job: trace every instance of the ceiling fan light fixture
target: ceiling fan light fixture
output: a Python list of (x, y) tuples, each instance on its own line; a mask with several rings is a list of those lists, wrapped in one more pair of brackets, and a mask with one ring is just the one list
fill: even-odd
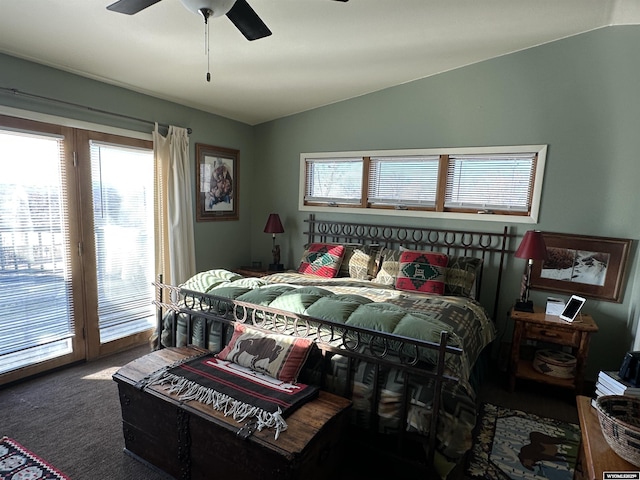
[(203, 10), (210, 11), (209, 17), (213, 18), (225, 15), (231, 10), (236, 0), (181, 0), (182, 4), (190, 11), (196, 14), (202, 15)]

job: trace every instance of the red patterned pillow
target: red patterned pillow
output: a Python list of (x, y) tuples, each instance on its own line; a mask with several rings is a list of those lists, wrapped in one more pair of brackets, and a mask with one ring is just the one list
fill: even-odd
[(313, 340), (285, 335), (265, 333), (242, 324), (235, 324), (234, 332), (228, 345), (216, 356), (221, 359), (229, 361), (267, 375), (273, 378), (289, 383), (295, 383), (300, 372), (309, 354)]
[(401, 252), (399, 264), (399, 272), (396, 280), (395, 287), (401, 290), (416, 291), (440, 295), (444, 294), (445, 286), (445, 274), (448, 258), (446, 254), (420, 251), (406, 250)]
[(316, 275), (323, 277), (332, 278), (337, 276), (344, 254), (345, 249), (343, 245), (320, 243), (312, 243), (306, 249), (301, 260), (298, 271), (299, 273)]

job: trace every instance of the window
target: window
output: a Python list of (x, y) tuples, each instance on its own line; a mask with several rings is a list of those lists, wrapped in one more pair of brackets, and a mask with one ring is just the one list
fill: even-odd
[(0, 384), (86, 358), (95, 358), (131, 345), (147, 342), (155, 323), (153, 306), (154, 242), (153, 212), (154, 162), (151, 141), (38, 122), (0, 115), (0, 292), (0, 308), (5, 318), (0, 324)]
[(310, 160), (305, 166), (306, 180), (305, 201), (310, 203), (336, 205), (341, 204), (360, 205), (362, 197), (362, 180), (363, 162), (361, 158), (339, 158), (327, 159), (318, 158)]
[(434, 207), (436, 202), (439, 156), (420, 156), (408, 157), (398, 156), (396, 157), (373, 157), (370, 162), (368, 199), (368, 203), (374, 206), (392, 205), (401, 208), (409, 206), (423, 206)]
[(71, 282), (70, 255), (71, 250), (68, 228), (67, 197), (65, 175), (64, 136), (52, 133), (35, 133), (4, 130), (0, 127), (0, 168), (3, 172), (0, 178), (0, 308), (6, 318), (0, 323), (0, 374), (21, 366), (26, 362), (41, 362), (72, 353), (72, 339), (75, 335)]
[(546, 145), (527, 146), (492, 147), (374, 152), (319, 153), (301, 154), (301, 185), (300, 210), (327, 210), (332, 208), (353, 209), (352, 213), (387, 214), (394, 209), (399, 215), (495, 220), (497, 216), (505, 216), (504, 221), (537, 222), (546, 153)]
[(449, 156), (444, 209), (464, 209), (526, 213), (530, 212), (533, 181), (534, 180), (536, 156), (535, 152), (517, 155), (471, 155)]
[(155, 320), (153, 304), (154, 292), (152, 284), (154, 278), (153, 171), (154, 167), (153, 152), (147, 149), (118, 146), (90, 140), (94, 230), (97, 264), (98, 316), (100, 331), (100, 342), (104, 343), (153, 328)]

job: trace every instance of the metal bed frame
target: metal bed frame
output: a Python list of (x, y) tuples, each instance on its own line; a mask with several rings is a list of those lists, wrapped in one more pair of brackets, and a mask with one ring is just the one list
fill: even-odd
[[(380, 398), (379, 376), (388, 368), (402, 371), (404, 380), (399, 425), (395, 451), (402, 452), (410, 435), (404, 427), (407, 421), (410, 379), (417, 377), (433, 382), (434, 392), (431, 408), (431, 425), (435, 427), (439, 414), (442, 390), (444, 382), (458, 382), (457, 378), (448, 375), (444, 372), (446, 355), (461, 355), (461, 349), (447, 345), (449, 334), (443, 330), (438, 343), (418, 340), (360, 327), (350, 326), (326, 320), (209, 294), (205, 294), (164, 284), (161, 278), (155, 284), (157, 294), (158, 348), (162, 348), (161, 338), (165, 317), (169, 312), (173, 342), (177, 340), (178, 316), (186, 316), (186, 338), (191, 339), (193, 319), (197, 317), (206, 319), (207, 330), (210, 330), (210, 321), (220, 325), (220, 345), (225, 345), (230, 339), (235, 323), (249, 324), (260, 330), (313, 339), (322, 355), (319, 385), (324, 386), (330, 367), (331, 357), (336, 354), (346, 358), (348, 375), (342, 395), (351, 399), (354, 373), (359, 360), (374, 364), (375, 373), (369, 423), (372, 431), (368, 436), (375, 438), (379, 420), (376, 407)], [(506, 226), (501, 233), (442, 230), (414, 227), (385, 226), (317, 220), (313, 214), (306, 221), (310, 225), (306, 233), (308, 242), (363, 243), (376, 243), (388, 248), (402, 247), (444, 252), (450, 255), (476, 256), (483, 259), (483, 265), (495, 260), (497, 266), (493, 315), (497, 311), (502, 273), (509, 241), (514, 235), (508, 233)], [(432, 465), (436, 441), (436, 428), (430, 428), (427, 446), (427, 464)], [(433, 368), (420, 361), (421, 349), (437, 351), (437, 363)], [(481, 273), (477, 279), (476, 287), (478, 292), (485, 276)]]

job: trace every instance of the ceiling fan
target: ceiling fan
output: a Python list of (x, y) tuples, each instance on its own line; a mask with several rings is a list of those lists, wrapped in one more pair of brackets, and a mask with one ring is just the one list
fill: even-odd
[[(231, 21), (248, 40), (254, 40), (266, 37), (273, 34), (248, 3), (246, 0), (181, 0), (184, 6), (192, 12), (201, 14), (205, 19), (205, 24), (209, 18), (218, 17), (226, 14)], [(136, 14), (142, 10), (159, 2), (161, 0), (119, 0), (107, 7), (108, 10), (130, 15)], [(346, 2), (349, 0), (337, 0), (336, 1)]]

